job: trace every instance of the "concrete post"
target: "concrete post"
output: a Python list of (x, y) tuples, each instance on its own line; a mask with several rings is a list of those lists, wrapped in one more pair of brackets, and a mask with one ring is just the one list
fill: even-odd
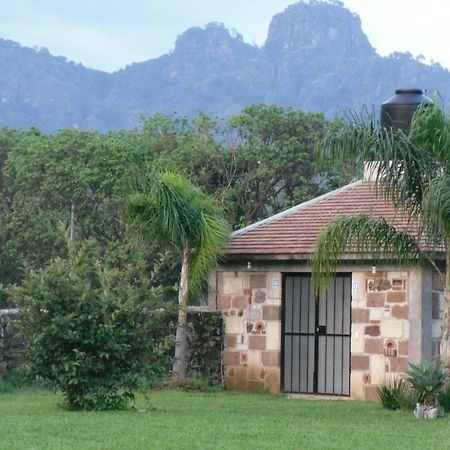
[(432, 304), (431, 300), (432, 290), (432, 273), (431, 269), (419, 268), (410, 269), (408, 294), (409, 312), (409, 362), (415, 364), (424, 361), (432, 362)]

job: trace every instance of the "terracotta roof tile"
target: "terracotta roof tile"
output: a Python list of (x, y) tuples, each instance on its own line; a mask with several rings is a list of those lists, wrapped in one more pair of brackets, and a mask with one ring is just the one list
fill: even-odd
[(233, 234), (227, 248), (227, 255), (253, 255), (257, 254), (266, 255), (307, 255), (313, 252), (315, 241), (320, 232), (331, 220), (343, 216), (351, 217), (364, 213), (376, 217), (383, 217), (395, 227), (414, 234), (418, 233), (418, 224), (409, 222), (406, 213), (394, 209), (393, 205), (376, 195), (375, 188), (375, 183), (368, 181), (358, 181), (307, 202), (303, 203), (281, 213), (237, 231)]

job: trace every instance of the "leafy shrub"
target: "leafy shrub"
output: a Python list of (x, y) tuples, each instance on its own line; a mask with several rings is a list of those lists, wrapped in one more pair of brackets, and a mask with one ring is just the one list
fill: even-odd
[(450, 383), (447, 383), (438, 395), (437, 398), (439, 404), (447, 414), (450, 412)]
[(416, 395), (418, 403), (428, 405), (436, 405), (437, 401), (437, 396), (444, 386), (448, 376), (444, 370), (433, 363), (428, 363), (424, 362), (415, 365), (411, 363), (407, 375), (408, 375), (407, 379)]
[(188, 330), (189, 350), (188, 361), (189, 359), (188, 373), (192, 383), (190, 384), (196, 385), (200, 379), (200, 384), (206, 384), (210, 386), (216, 386), (222, 384), (222, 353), (224, 342), (224, 328), (222, 316), (219, 314), (211, 312), (196, 312), (188, 314)]
[(399, 378), (395, 378), (391, 381), (383, 384), (378, 387), (378, 396), (381, 403), (383, 407), (390, 410), (407, 409), (413, 409), (414, 402), (411, 399), (411, 394), (406, 383), (404, 379)]
[(93, 242), (87, 241), (81, 244), (69, 244), (68, 259), (57, 259), (40, 271), (26, 275), (21, 286), (11, 289), (12, 296), (22, 311), (19, 325), (27, 343), (27, 356), (34, 374), (62, 392), (70, 409), (121, 409), (134, 400), (133, 390), (149, 380), (154, 381), (165, 375), (171, 362), (168, 353), (166, 311), (157, 301), (148, 285), (144, 265), (125, 266), (120, 269), (104, 267), (97, 255), (96, 246)]

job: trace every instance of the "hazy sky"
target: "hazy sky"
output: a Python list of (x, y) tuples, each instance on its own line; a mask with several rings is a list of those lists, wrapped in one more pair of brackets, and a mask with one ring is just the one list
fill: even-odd
[[(296, 0), (0, 0), (0, 37), (15, 40), (26, 46), (46, 46), (53, 55), (61, 55), (92, 68), (113, 71), (132, 63), (160, 56), (173, 48), (177, 36), (191, 26), (203, 26), (212, 21), (219, 21), (243, 34), (245, 41), (261, 45), (265, 40), (272, 15), (282, 11)], [(372, 44), (380, 54), (386, 55), (394, 51), (409, 51), (414, 55), (423, 54), (428, 60), (432, 59), (450, 69), (450, 52), (448, 48), (450, 40), (450, 0), (342, 0), (346, 6), (361, 17), (363, 28)]]

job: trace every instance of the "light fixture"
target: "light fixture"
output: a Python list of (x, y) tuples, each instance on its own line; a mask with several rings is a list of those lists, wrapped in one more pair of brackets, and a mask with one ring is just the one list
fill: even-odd
[(372, 268), (372, 274), (376, 274), (376, 270), (377, 270), (375, 265), (373, 265)]
[(247, 264), (247, 270), (250, 270), (252, 266), (251, 261), (248, 261)]

